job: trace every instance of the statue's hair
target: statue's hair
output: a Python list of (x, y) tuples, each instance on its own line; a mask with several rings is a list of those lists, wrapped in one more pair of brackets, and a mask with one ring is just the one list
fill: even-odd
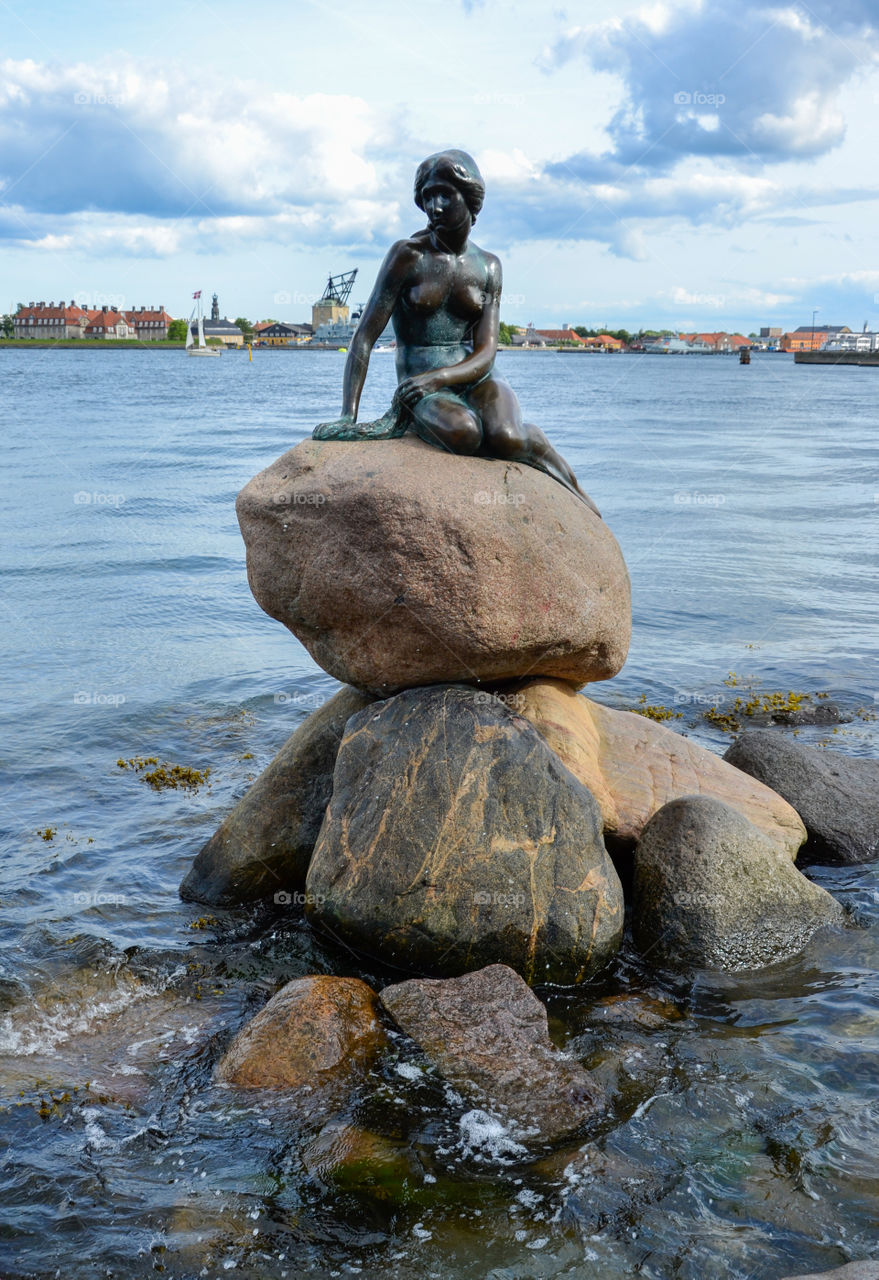
[(429, 179), (435, 175), (448, 181), (460, 191), (466, 203), (474, 222), (483, 205), (485, 194), (485, 185), (477, 165), (471, 156), (462, 150), (451, 149), (429, 156), (420, 164), (416, 173), (414, 188), (414, 198), (416, 206), (423, 209), (422, 192)]

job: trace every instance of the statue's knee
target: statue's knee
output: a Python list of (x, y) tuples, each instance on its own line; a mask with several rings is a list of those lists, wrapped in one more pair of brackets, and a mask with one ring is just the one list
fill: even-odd
[(463, 411), (454, 415), (448, 425), (451, 446), (455, 452), (463, 454), (471, 454), (476, 452), (482, 441), (482, 429), (476, 417), (471, 413)]
[(504, 459), (514, 459), (522, 456), (527, 449), (526, 441), (521, 430), (517, 429), (513, 424), (497, 425), (492, 432), (490, 442), (492, 451), (496, 457)]

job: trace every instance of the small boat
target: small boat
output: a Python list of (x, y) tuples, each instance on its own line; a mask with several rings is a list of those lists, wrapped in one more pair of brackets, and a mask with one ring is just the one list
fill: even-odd
[[(213, 347), (208, 347), (205, 340), (203, 313), (201, 299), (201, 289), (193, 294), (196, 303), (189, 321), (185, 346), (188, 356), (211, 357), (216, 357), (220, 355), (220, 349)], [(198, 346), (194, 345), (194, 338), (192, 328), (193, 322), (197, 317)]]

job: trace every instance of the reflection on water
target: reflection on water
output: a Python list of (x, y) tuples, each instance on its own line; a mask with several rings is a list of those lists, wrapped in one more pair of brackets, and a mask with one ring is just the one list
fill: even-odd
[[(614, 1098), (612, 1115), (561, 1152), (525, 1153), (498, 1120), (463, 1103), (402, 1043), (344, 1115), (318, 1115), (306, 1095), (236, 1093), (211, 1085), (211, 1069), (234, 1031), (286, 980), (316, 971), (356, 974), (379, 986), (398, 975), (365, 969), (312, 934), (294, 907), (204, 915), (175, 893), (195, 851), (297, 723), (336, 686), (249, 597), (232, 502), (242, 484), (337, 406), (341, 356), (258, 353), (252, 365), (231, 355), (196, 370), (173, 354), (0, 352), (0, 378), (15, 398), (21, 430), (9, 444), (13, 499), (4, 540), (14, 549), (4, 587), (4, 863), (0, 939), (0, 1276), (285, 1276), (531, 1277), (774, 1277), (835, 1266), (874, 1251), (877, 1207), (877, 868), (812, 868), (809, 873), (851, 909), (850, 927), (815, 938), (804, 956), (756, 976), (654, 974), (627, 947), (609, 972), (582, 990), (545, 992), (554, 1038), (587, 1065)], [(726, 740), (700, 716), (703, 708), (736, 692), (722, 681), (731, 670), (767, 689), (828, 691), (854, 719), (834, 736), (845, 751), (876, 755), (873, 660), (878, 609), (868, 579), (879, 477), (873, 371), (796, 369), (786, 360), (676, 362), (521, 355), (500, 357), (526, 408), (568, 456), (621, 542), (632, 573), (636, 634), (628, 667), (597, 694), (621, 707), (641, 696), (682, 710), (677, 726), (720, 751)], [(153, 791), (115, 761), (140, 755), (212, 772), (196, 795)], [(393, 372), (377, 366), (363, 416), (386, 408)], [(801, 741), (834, 740), (828, 730), (805, 729)]]

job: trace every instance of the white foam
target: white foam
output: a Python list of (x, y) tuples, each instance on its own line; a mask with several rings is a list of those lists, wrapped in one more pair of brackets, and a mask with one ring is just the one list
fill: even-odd
[(403, 1062), (398, 1062), (395, 1066), (395, 1071), (404, 1078), (410, 1080), (422, 1079), (424, 1074), (421, 1068), (414, 1064)]
[(498, 1117), (481, 1109), (473, 1109), (460, 1117), (459, 1124), (462, 1146), (467, 1154), (478, 1160), (487, 1159), (499, 1162), (505, 1162), (527, 1155), (526, 1148), (516, 1141), (509, 1127)]

